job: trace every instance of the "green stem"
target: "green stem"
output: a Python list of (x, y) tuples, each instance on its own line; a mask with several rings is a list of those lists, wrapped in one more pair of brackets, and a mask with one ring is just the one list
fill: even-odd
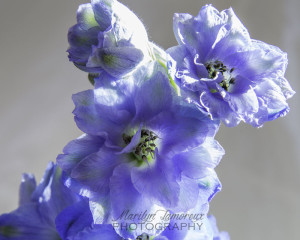
[(170, 83), (175, 90), (178, 96), (181, 96), (180, 89), (177, 85), (174, 80), (170, 75), (168, 71), (167, 64), (167, 53), (162, 49), (156, 45), (152, 43), (151, 45), (153, 49), (153, 55), (155, 59), (159, 62), (164, 69), (165, 69), (169, 79)]

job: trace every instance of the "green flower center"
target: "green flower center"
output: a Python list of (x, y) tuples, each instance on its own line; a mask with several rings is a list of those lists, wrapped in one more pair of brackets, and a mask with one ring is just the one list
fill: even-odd
[(102, 55), (102, 59), (103, 63), (107, 65), (108, 66), (114, 66), (116, 63), (118, 59), (115, 55), (107, 53), (103, 53)]
[[(155, 155), (156, 144), (155, 141), (158, 137), (155, 133), (151, 131), (146, 129), (142, 129), (141, 132), (141, 137), (140, 141), (136, 146), (132, 152), (130, 154), (132, 160), (135, 160), (138, 166), (142, 165), (145, 163), (153, 163), (153, 162)], [(125, 144), (128, 145), (131, 141), (133, 137), (124, 133), (122, 136)]]
[(15, 237), (19, 235), (18, 230), (16, 227), (7, 225), (3, 225), (5, 226), (1, 226), (0, 229), (0, 235), (2, 235), (2, 236), (10, 238), (11, 237)]
[(149, 235), (144, 233), (144, 234), (141, 235), (136, 238), (136, 240), (151, 240), (152, 238), (151, 239)]
[[(210, 62), (205, 64), (207, 70), (209, 74), (209, 78), (213, 79), (217, 77), (218, 73), (220, 73), (223, 75), (223, 79), (219, 84), (222, 88), (228, 92), (229, 91), (231, 86), (235, 83), (235, 79), (232, 75), (234, 68), (229, 69), (220, 61), (216, 61), (214, 62)], [(210, 91), (213, 93), (218, 91), (215, 89), (210, 89)]]

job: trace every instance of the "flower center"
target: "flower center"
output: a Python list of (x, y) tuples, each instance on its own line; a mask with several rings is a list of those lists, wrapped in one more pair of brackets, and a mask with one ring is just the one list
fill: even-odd
[[(229, 91), (231, 84), (232, 86), (235, 82), (235, 78), (231, 76), (235, 68), (228, 69), (221, 61), (216, 61), (214, 62), (210, 62), (205, 64), (207, 70), (209, 74), (209, 78), (214, 79), (217, 77), (218, 73), (220, 73), (223, 75), (223, 79), (219, 84), (224, 90)], [(213, 93), (218, 91), (215, 89), (210, 89), (210, 91)]]
[[(146, 162), (150, 163), (153, 162), (155, 155), (155, 150), (157, 146), (156, 147), (155, 141), (158, 137), (155, 133), (151, 131), (146, 129), (142, 129), (141, 132), (141, 137), (139, 142), (131, 153), (131, 154), (137, 162), (139, 166), (140, 165)], [(133, 137), (128, 135), (124, 133), (122, 136), (125, 144), (128, 145), (131, 141)]]
[(18, 230), (16, 227), (7, 225), (3, 225), (5, 226), (1, 226), (0, 229), (0, 234), (5, 237), (8, 237), (8, 239), (13, 238), (18, 235), (19, 235)]
[(150, 240), (150, 239), (149, 235), (148, 235), (144, 233), (144, 234), (141, 235), (136, 238), (136, 240)]

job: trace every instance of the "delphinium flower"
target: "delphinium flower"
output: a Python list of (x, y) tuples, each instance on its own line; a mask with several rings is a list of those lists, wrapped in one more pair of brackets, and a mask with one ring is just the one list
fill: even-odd
[(106, 225), (94, 225), (93, 220), (88, 201), (80, 196), (74, 193), (64, 186), (63, 178), (63, 174), (60, 168), (53, 163), (49, 163), (44, 175), (38, 187), (32, 174), (23, 174), (20, 190), (19, 208), (12, 212), (0, 216), (0, 240), (62, 240), (99, 239), (112, 240), (123, 239), (114, 232), (114, 238), (105, 238), (112, 235), (107, 233), (113, 227)]
[[(84, 239), (95, 240), (101, 239), (110, 240), (126, 240), (120, 236), (110, 224), (101, 224), (97, 225), (93, 224), (93, 220), (88, 201), (81, 197), (73, 193), (63, 185), (63, 179), (61, 170), (51, 162), (48, 166), (43, 178), (39, 185), (37, 186), (33, 175), (29, 174), (23, 174), (20, 190), (19, 208), (8, 214), (4, 214), (0, 216), (0, 240), (7, 240), (80, 240)], [(169, 225), (165, 225), (162, 234), (158, 236), (150, 236), (146, 234), (142, 234), (134, 238), (127, 239), (129, 240), (154, 239), (152, 240), (167, 239), (171, 240), (182, 239), (187, 239), (191, 240), (193, 238), (183, 238), (187, 233), (187, 225), (184, 225), (184, 231), (177, 230), (179, 225), (183, 221), (177, 221), (173, 220)], [(210, 224), (205, 215), (196, 229), (194, 225), (193, 236), (203, 236), (202, 240), (211, 238), (204, 238), (204, 236), (212, 236), (213, 232)], [(214, 184), (215, 179), (211, 177), (202, 180), (200, 185)], [(202, 193), (210, 195), (209, 191)]]
[(48, 166), (43, 178), (37, 187), (34, 176), (30, 174), (23, 174), (22, 181), (20, 188), (20, 193), (19, 208), (8, 214), (4, 214), (0, 216), (0, 240), (6, 240), (10, 239), (13, 240), (59, 240), (60, 236), (56, 230), (55, 221), (56, 216), (65, 208), (80, 201), (81, 197), (76, 194), (72, 193), (69, 189), (65, 187), (61, 178), (62, 171), (57, 166), (51, 163)]
[[(206, 217), (208, 216), (205, 214), (198, 214), (192, 210), (191, 215), (198, 216), (191, 219), (185, 218), (181, 221), (179, 217), (189, 213), (169, 214), (171, 219), (170, 223), (159, 224), (155, 224), (153, 220), (148, 222), (153, 227), (160, 228), (161, 232), (153, 235), (145, 233), (136, 233), (134, 237), (133, 236), (124, 238), (120, 233), (118, 228), (115, 224), (93, 224), (92, 215), (87, 201), (79, 201), (63, 210), (56, 218), (56, 223), (57, 229), (62, 239), (75, 240), (87, 239), (92, 240), (104, 239), (107, 240), (167, 240), (217, 240), (229, 240), (228, 236), (225, 232), (219, 233), (213, 216)], [(198, 204), (205, 202), (204, 199), (210, 199), (220, 188), (220, 183), (215, 173), (212, 173), (211, 175), (198, 181), (200, 191)], [(209, 209), (207, 203), (201, 206), (196, 206), (198, 212), (205, 212)], [(121, 203), (125, 199), (119, 199)], [(124, 224), (125, 220), (121, 223)]]
[[(85, 133), (82, 137), (72, 141), (64, 148), (64, 154), (58, 156), (57, 163), (67, 174), (66, 185), (83, 196), (89, 198), (95, 222), (104, 223), (117, 218), (127, 209), (135, 213), (147, 210), (151, 211), (155, 207), (182, 212), (186, 212), (198, 203), (200, 190), (199, 181), (214, 174), (213, 170), (219, 162), (224, 152), (221, 146), (214, 140), (214, 136), (219, 126), (219, 121), (213, 121), (199, 111), (192, 105), (185, 103), (174, 93), (165, 70), (159, 64), (151, 63), (140, 68), (133, 74), (126, 78), (122, 78), (114, 82), (102, 80), (102, 87), (99, 83), (96, 89), (82, 92), (73, 96), (75, 107), (74, 113), (77, 126)], [(124, 237), (136, 237), (136, 233), (127, 228), (127, 232), (122, 232)], [(211, 196), (219, 189), (220, 185), (206, 186), (209, 192), (213, 189)], [(202, 204), (206, 204), (211, 197), (202, 198)]]
[(205, 5), (196, 17), (186, 14), (174, 14), (174, 32), (179, 45), (168, 50), (171, 58), (168, 64), (170, 73), (181, 88), (183, 97), (188, 101), (194, 103), (200, 109), (208, 112), (213, 119), (221, 119), (226, 125), (231, 127), (236, 126), (241, 120), (255, 127), (262, 126), (264, 122), (273, 120), (285, 114), (290, 110), (286, 100), (292, 97), (294, 93), (284, 75), (287, 65), (287, 55), (278, 48), (260, 41), (251, 39), (247, 30), (237, 17), (231, 8), (220, 12), (210, 5)]
[[(146, 233), (142, 233), (135, 238), (124, 238), (119, 235), (114, 229), (113, 225), (108, 224), (104, 224), (94, 225), (92, 228), (88, 227), (76, 234), (71, 234), (72, 238), (61, 238), (63, 239), (82, 240), (80, 239), (96, 240), (100, 239), (111, 240), (228, 240), (230, 239), (227, 233), (222, 231), (220, 234), (214, 221), (210, 220), (215, 218), (213, 216), (205, 217), (197, 224), (191, 221), (172, 220), (170, 224), (166, 226), (160, 226), (164, 229), (161, 234), (157, 235), (150, 235)], [(61, 236), (68, 235), (73, 231), (72, 226), (77, 232), (79, 228), (75, 225), (86, 215), (86, 207), (82, 203), (80, 207), (73, 205), (68, 210), (63, 212), (65, 217), (64, 221), (62, 223), (61, 232)], [(81, 217), (77, 217), (77, 215), (82, 213), (82, 210), (85, 215), (81, 215)], [(64, 228), (64, 223), (66, 227), (67, 226), (71, 226), (71, 228)]]
[(89, 3), (80, 5), (77, 12), (77, 24), (70, 28), (68, 38), (70, 46), (68, 50), (69, 54), (69, 59), (79, 68), (84, 71), (91, 73), (91, 78), (100, 73), (106, 73), (113, 77), (119, 77), (128, 74), (137, 67), (141, 62), (145, 62), (151, 59), (152, 52), (152, 48), (148, 41), (148, 36), (143, 24), (137, 16), (125, 6), (116, 0), (93, 0)]
[[(171, 214), (169, 215), (171, 219), (170, 223), (166, 224), (155, 224), (152, 220), (147, 223), (156, 228), (161, 228), (162, 232), (157, 234), (139, 233), (132, 237), (124, 238), (120, 236), (117, 226), (114, 224), (92, 224), (92, 216), (86, 201), (82, 201), (72, 205), (59, 214), (56, 220), (57, 229), (59, 232), (62, 239), (66, 239), (79, 240), (84, 239), (95, 240), (99, 239), (112, 240), (187, 240), (217, 240), (227, 240), (229, 239), (225, 232), (219, 233), (218, 228), (217, 230), (215, 219), (211, 216), (207, 217), (207, 214), (196, 214), (192, 210), (191, 214), (197, 216), (190, 219), (186, 218), (180, 219), (187, 213)], [(216, 186), (215, 184), (220, 185), (214, 173), (212, 175), (199, 181), (199, 185), (202, 192), (201, 195), (203, 199), (213, 195), (214, 187), (209, 187), (209, 185)], [(200, 206), (201, 209), (208, 207), (206, 203), (205, 206)], [(120, 202), (124, 201), (120, 198)], [(224, 238), (225, 235), (228, 238)]]

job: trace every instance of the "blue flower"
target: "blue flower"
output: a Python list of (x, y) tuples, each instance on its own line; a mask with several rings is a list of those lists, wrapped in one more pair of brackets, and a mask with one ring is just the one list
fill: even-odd
[[(37, 187), (34, 176), (30, 174), (23, 174), (20, 190), (19, 208), (8, 214), (4, 214), (0, 216), (0, 240), (61, 240), (100, 239), (122, 239), (121, 237), (109, 238), (105, 238), (110, 230), (111, 227), (105, 226), (97, 226), (93, 225), (93, 220), (88, 201), (74, 193), (64, 186), (63, 178), (63, 173), (59, 167), (50, 162), (39, 185)], [(114, 230), (115, 237), (117, 235)]]
[(210, 114), (213, 119), (220, 119), (228, 126), (232, 127), (243, 121), (255, 127), (262, 126), (264, 122), (273, 120), (286, 114), (289, 110), (286, 100), (292, 97), (294, 93), (284, 75), (287, 65), (287, 55), (278, 48), (256, 40), (251, 39), (247, 30), (237, 17), (231, 8), (220, 12), (210, 5), (205, 5), (196, 17), (186, 14), (174, 14), (174, 31), (179, 45), (168, 50), (171, 58), (168, 64), (170, 73), (182, 90), (182, 96)]
[(99, 73), (104, 72), (114, 77), (119, 77), (127, 74), (143, 61), (148, 61), (151, 57), (147, 33), (142, 23), (135, 14), (122, 4), (115, 0), (93, 0), (89, 3), (80, 5), (77, 12), (77, 24), (70, 28), (68, 38), (70, 46), (68, 50), (69, 54), (69, 58), (79, 69), (92, 73)]
[(90, 211), (88, 202), (83, 200), (66, 208), (57, 216), (56, 221), (56, 226), (58, 233), (59, 231), (60, 237), (64, 240), (80, 240), (84, 239), (93, 240), (103, 239), (108, 240), (124, 240), (124, 238), (120, 237), (113, 228), (112, 225), (104, 224), (98, 225), (94, 225), (92, 215)]
[(175, 94), (163, 69), (159, 65), (152, 63), (141, 68), (130, 77), (120, 79), (115, 82), (104, 82), (94, 90), (85, 91), (74, 95), (73, 100), (76, 106), (74, 112), (76, 124), (85, 134), (81, 137), (70, 142), (64, 149), (64, 154), (59, 155), (57, 159), (58, 164), (67, 174), (66, 185), (80, 194), (89, 198), (95, 222), (105, 223), (118, 218), (126, 209), (137, 212), (158, 208), (171, 210), (175, 212), (186, 211), (195, 207), (202, 191), (209, 193), (201, 198), (203, 205), (220, 189), (220, 184), (204, 185), (199, 185), (199, 181), (210, 176), (214, 176), (214, 169), (219, 162), (224, 152), (222, 148), (213, 138), (219, 126), (219, 121), (212, 121), (192, 105), (185, 103)]
[[(229, 235), (225, 232), (219, 232), (217, 227), (215, 218), (212, 216), (207, 217), (207, 214), (200, 214), (196, 215), (198, 212), (193, 211), (185, 213), (170, 214), (171, 221), (167, 224), (159, 224), (152, 221), (148, 221), (144, 224), (148, 224), (150, 228), (161, 228), (162, 232), (158, 234), (138, 233), (130, 237), (122, 237), (118, 234), (119, 230), (115, 224), (99, 224), (90, 226), (91, 217), (86, 202), (79, 202), (71, 206), (66, 209), (58, 216), (56, 221), (60, 235), (64, 239), (69, 239), (76, 240), (87, 239), (91, 240), (95, 239), (116, 240), (147, 240), (151, 239), (156, 240), (229, 240)], [(185, 214), (192, 214), (182, 218)], [(72, 238), (65, 238), (65, 236), (72, 236)], [(188, 218), (192, 215), (191, 219)]]
[(55, 228), (55, 218), (60, 212), (68, 206), (78, 202), (81, 198), (77, 195), (73, 193), (63, 185), (61, 178), (62, 172), (57, 166), (51, 163), (48, 166), (43, 178), (37, 187), (34, 176), (30, 174), (23, 174), (22, 181), (20, 188), (20, 198), (19, 203), (20, 205), (18, 209), (8, 214), (4, 214), (0, 216), (0, 239), (7, 240), (5, 239), (22, 240), (57, 240), (61, 238)]
[[(148, 239), (157, 240), (230, 240), (229, 235), (225, 232), (219, 232), (216, 225), (215, 218), (212, 216), (207, 217), (205, 215), (200, 218), (202, 219), (195, 222), (191, 221), (176, 220), (172, 220), (170, 224), (165, 226), (161, 225), (156, 225), (157, 228), (161, 227), (165, 229), (158, 235), (151, 235), (144, 233), (132, 238), (124, 238), (119, 235), (116, 231), (113, 225), (107, 224), (103, 224), (95, 225), (92, 227), (88, 227), (68, 239), (76, 240), (80, 240), (84, 239), (93, 240), (103, 239), (108, 240), (150, 240)], [(78, 218), (68, 217), (76, 215), (76, 213), (80, 213), (77, 206), (69, 209), (68, 211), (64, 212), (65, 217), (70, 219), (64, 222), (69, 226), (72, 226), (71, 221), (76, 224), (78, 222)], [(86, 207), (83, 207), (82, 210), (86, 211)], [(84, 214), (80, 217), (83, 218)], [(73, 210), (75, 210), (75, 214), (74, 214)], [(67, 231), (71, 231), (68, 228)]]

